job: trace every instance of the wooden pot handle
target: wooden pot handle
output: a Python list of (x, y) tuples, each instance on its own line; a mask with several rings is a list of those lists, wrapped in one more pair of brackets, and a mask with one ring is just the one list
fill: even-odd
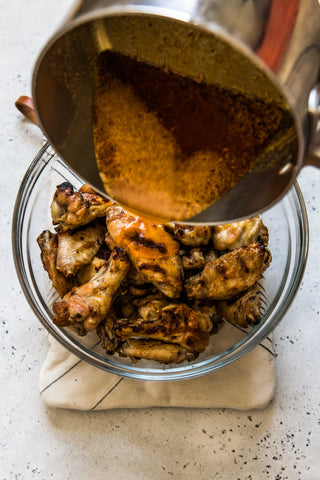
[(40, 127), (40, 125), (38, 119), (36, 115), (32, 98), (28, 96), (24, 95), (19, 97), (17, 101), (15, 103), (16, 108), (28, 119), (33, 123), (38, 126)]

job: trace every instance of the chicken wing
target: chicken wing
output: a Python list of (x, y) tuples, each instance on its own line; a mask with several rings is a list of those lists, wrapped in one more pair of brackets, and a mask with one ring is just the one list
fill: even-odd
[(187, 350), (197, 352), (202, 352), (208, 346), (210, 337), (209, 333), (212, 326), (211, 322), (208, 316), (202, 315), (184, 304), (170, 304), (156, 311), (155, 318), (149, 319), (137, 319), (133, 321), (129, 319), (117, 319), (113, 326), (113, 330), (116, 336), (121, 340), (125, 340), (138, 337), (149, 338), (155, 340), (160, 340), (166, 343), (171, 343), (178, 344)]
[(85, 265), (89, 264), (98, 252), (103, 244), (105, 232), (105, 228), (101, 224), (97, 223), (86, 227), (76, 231), (71, 231), (60, 233), (58, 235), (58, 242), (57, 259), (56, 264), (57, 268), (64, 276), (68, 277), (74, 275)]
[(63, 301), (57, 302), (53, 305), (54, 316), (52, 321), (59, 326), (65, 326), (72, 325), (79, 329), (83, 333), (96, 329), (98, 325), (107, 315), (110, 310), (114, 296), (127, 274), (129, 267), (129, 262), (121, 249), (115, 248), (110, 257), (110, 260), (104, 264), (90, 281), (74, 289), (64, 297)]
[[(102, 345), (109, 355), (118, 352), (120, 356), (126, 356), (131, 358), (134, 362), (138, 359), (144, 359), (153, 360), (164, 364), (173, 363), (179, 363), (186, 360), (190, 361), (195, 359), (198, 355), (198, 351), (193, 351), (180, 345), (150, 338), (140, 338), (140, 334), (147, 329), (142, 327), (142, 323), (154, 321), (159, 311), (168, 305), (168, 300), (160, 294), (156, 294), (141, 298), (135, 299), (129, 295), (119, 296), (113, 308), (104, 321), (101, 322), (97, 328), (97, 333), (101, 340)], [(127, 328), (127, 334), (116, 335), (120, 324), (125, 324), (131, 328), (130, 333)], [(205, 319), (202, 326), (205, 330), (209, 330), (210, 326)], [(124, 317), (127, 320), (117, 320)], [(180, 332), (181, 338), (184, 334)], [(135, 331), (131, 335), (131, 330)]]
[(180, 243), (187, 246), (198, 247), (202, 245), (207, 245), (211, 239), (212, 233), (212, 228), (209, 226), (200, 226), (184, 225), (172, 223), (166, 225), (166, 228), (169, 229)]
[(257, 242), (225, 254), (215, 260), (208, 262), (200, 274), (190, 277), (186, 282), (185, 287), (188, 297), (195, 300), (207, 299), (216, 300), (228, 299), (246, 290), (254, 285), (259, 280), (271, 261), (271, 253), (262, 242)]
[(264, 226), (260, 217), (258, 216), (252, 218), (230, 224), (215, 226), (213, 234), (213, 244), (215, 249), (219, 251), (231, 251), (256, 242), (261, 232)]
[(199, 353), (189, 351), (176, 344), (170, 344), (155, 340), (147, 339), (139, 339), (131, 338), (122, 343), (118, 350), (120, 356), (132, 358), (133, 362), (139, 359), (143, 359), (156, 361), (162, 364), (168, 364), (173, 363), (178, 364), (184, 361), (192, 361), (196, 359)]
[(57, 187), (51, 206), (51, 213), (53, 225), (57, 225), (55, 229), (59, 233), (74, 229), (79, 227), (85, 225), (96, 218), (105, 216), (107, 208), (113, 203), (93, 191), (91, 187), (85, 186), (77, 192), (70, 183), (65, 182)]
[(171, 299), (178, 298), (182, 290), (182, 283), (183, 271), (181, 259), (179, 255), (179, 243), (175, 241), (162, 225), (140, 217), (132, 215), (118, 206), (112, 206), (108, 208), (107, 217), (107, 223), (108, 235), (111, 239), (113, 244), (121, 248), (125, 251), (136, 270), (144, 275), (146, 282), (150, 282), (158, 288), (158, 290)]
[(75, 279), (65, 278), (65, 276), (57, 270), (56, 263), (57, 257), (58, 243), (58, 239), (57, 234), (54, 234), (47, 230), (39, 235), (37, 239), (38, 244), (41, 250), (41, 258), (43, 265), (44, 269), (46, 270), (54, 288), (55, 288), (61, 298), (71, 290), (76, 284)]
[(246, 328), (259, 322), (261, 318), (261, 302), (259, 296), (259, 285), (256, 284), (240, 296), (229, 300), (215, 302), (218, 314), (224, 319), (232, 323), (241, 327)]

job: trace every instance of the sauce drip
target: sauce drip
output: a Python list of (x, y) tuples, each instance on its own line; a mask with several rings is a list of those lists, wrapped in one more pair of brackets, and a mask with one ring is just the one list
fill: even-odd
[(112, 198), (127, 207), (162, 220), (185, 220), (199, 213), (216, 201), (240, 181), (250, 170), (262, 154), (277, 131), (289, 122), (289, 113), (277, 104), (252, 98), (166, 71), (156, 67), (112, 51), (106, 51), (99, 55), (93, 101), (93, 132), (97, 165), (106, 190)]

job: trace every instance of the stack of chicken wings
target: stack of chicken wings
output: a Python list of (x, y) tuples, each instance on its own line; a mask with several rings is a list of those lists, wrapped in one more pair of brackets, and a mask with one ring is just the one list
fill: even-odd
[(63, 183), (56, 188), (51, 206), (51, 214), (55, 232), (43, 231), (38, 238), (43, 266), (61, 299), (53, 304), (53, 321), (57, 326), (73, 328), (81, 336), (95, 329), (107, 353), (131, 358), (134, 362), (140, 359), (149, 359), (165, 364), (192, 361), (209, 345), (211, 335), (217, 332), (225, 320), (244, 328), (259, 322), (261, 315), (258, 282), (271, 262), (271, 254), (268, 248), (268, 231), (259, 217), (221, 226), (191, 226), (172, 223), (163, 224), (132, 214), (96, 193), (90, 186), (84, 184), (77, 192), (70, 183)]

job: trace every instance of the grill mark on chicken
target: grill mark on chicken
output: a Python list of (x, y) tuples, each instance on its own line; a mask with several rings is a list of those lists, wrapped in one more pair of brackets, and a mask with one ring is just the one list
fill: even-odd
[(122, 340), (137, 336), (156, 340), (160, 340), (166, 343), (172, 343), (181, 345), (184, 348), (191, 351), (200, 352), (204, 351), (209, 342), (209, 332), (212, 328), (212, 324), (208, 316), (194, 310), (184, 304), (170, 304), (155, 312), (154, 318), (148, 319), (137, 319), (133, 320), (127, 319), (117, 319), (114, 324), (113, 329), (116, 336)]
[(143, 273), (144, 277), (144, 283), (151, 283), (162, 293), (172, 299), (179, 297), (182, 291), (183, 268), (181, 259), (179, 255), (179, 243), (171, 237), (161, 224), (155, 223), (150, 220), (134, 216), (118, 206), (112, 206), (108, 209), (107, 216), (107, 224), (108, 234), (105, 240), (111, 248), (116, 245), (124, 250), (128, 256), (133, 266), (139, 273)]
[(165, 244), (163, 243), (158, 243), (154, 241), (150, 238), (148, 238), (141, 232), (131, 232), (128, 236), (129, 240), (130, 239), (138, 245), (136, 246), (145, 246), (145, 247), (157, 250), (161, 253), (167, 253), (167, 248)]
[(165, 274), (165, 270), (158, 265), (152, 264), (145, 264), (143, 263), (139, 265), (139, 270), (145, 270), (150, 271), (157, 272)]

